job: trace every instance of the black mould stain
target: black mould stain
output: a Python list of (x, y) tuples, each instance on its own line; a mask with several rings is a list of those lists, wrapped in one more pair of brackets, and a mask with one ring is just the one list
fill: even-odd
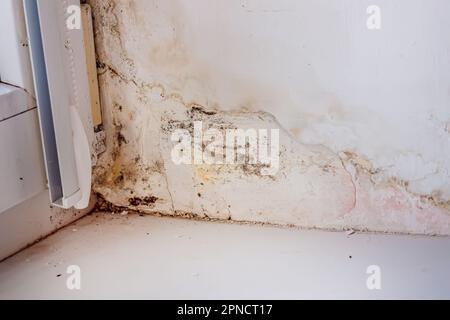
[(118, 145), (121, 146), (124, 144), (127, 144), (127, 140), (126, 139), (120, 131), (117, 133), (117, 137)]
[(135, 206), (146, 205), (148, 206), (154, 204), (158, 199), (157, 197), (153, 196), (147, 196), (143, 198), (137, 197), (129, 198), (128, 201), (131, 206)]
[(199, 105), (193, 105), (191, 108), (191, 110), (193, 113), (198, 112), (196, 113), (201, 113), (207, 115), (213, 115), (217, 114), (217, 111), (213, 110), (207, 110), (201, 106)]

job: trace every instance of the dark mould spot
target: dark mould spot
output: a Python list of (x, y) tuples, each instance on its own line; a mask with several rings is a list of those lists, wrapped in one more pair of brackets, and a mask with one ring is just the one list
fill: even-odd
[(100, 124), (94, 128), (94, 132), (97, 133), (104, 130), (103, 124)]
[(147, 205), (147, 206), (155, 203), (158, 199), (157, 197), (153, 196), (147, 196), (143, 198), (135, 197), (128, 199), (129, 204), (132, 206)]
[(106, 67), (105, 63), (101, 62), (97, 60), (96, 63), (97, 68), (100, 69), (104, 69)]
[(201, 193), (196, 194), (199, 196), (197, 197), (201, 197)]
[(117, 139), (119, 146), (122, 146), (122, 144), (127, 144), (127, 141), (121, 132), (118, 132), (117, 135)]
[(141, 204), (142, 200), (142, 199), (136, 197), (128, 199), (130, 205), (135, 206), (139, 206)]
[(210, 111), (211, 110), (206, 110), (202, 107), (197, 105), (193, 105), (191, 109), (193, 112), (197, 112), (202, 113), (206, 115), (213, 115), (217, 114), (217, 112), (212, 110)]
[(120, 183), (124, 181), (124, 177), (123, 173), (120, 173), (115, 180), (115, 183)]
[(158, 199), (157, 197), (153, 196), (148, 196), (144, 198), (144, 201), (146, 205), (155, 203)]

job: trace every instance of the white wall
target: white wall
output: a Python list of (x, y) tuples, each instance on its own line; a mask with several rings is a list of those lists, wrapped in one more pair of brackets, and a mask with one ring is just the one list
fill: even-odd
[[(97, 171), (97, 190), (117, 205), (127, 205), (130, 197), (152, 194), (159, 198), (155, 205), (138, 207), (143, 211), (181, 212), (203, 216), (331, 228), (355, 228), (385, 231), (450, 234), (450, 36), (450, 3), (444, 0), (364, 1), (355, 0), (337, 1), (252, 0), (242, 1), (137, 1), (95, 1), (96, 35), (105, 122), (109, 136), (109, 151)], [(193, 117), (208, 123), (227, 123), (242, 127), (274, 127), (282, 129), (281, 170), (273, 180), (250, 175), (235, 168), (186, 166), (175, 166), (170, 158), (170, 133), (166, 123), (190, 122), (189, 113), (193, 105), (218, 112), (213, 116), (198, 112)], [(374, 4), (381, 8), (381, 30), (369, 30), (366, 26), (368, 6)], [(117, 144), (118, 130), (128, 143)]]

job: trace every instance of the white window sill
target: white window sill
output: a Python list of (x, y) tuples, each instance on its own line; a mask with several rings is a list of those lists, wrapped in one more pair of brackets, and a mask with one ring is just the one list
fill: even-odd
[(0, 82), (0, 122), (11, 118), (17, 115), (35, 108), (35, 102), (33, 98), (23, 89), (6, 84)]

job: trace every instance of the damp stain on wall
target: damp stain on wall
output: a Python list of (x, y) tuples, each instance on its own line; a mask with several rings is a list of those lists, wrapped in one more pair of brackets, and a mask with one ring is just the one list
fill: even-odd
[[(394, 136), (384, 155), (376, 153), (378, 145), (367, 138), (376, 140), (378, 127), (372, 119), (382, 119), (383, 114), (371, 115), (354, 106), (350, 106), (324, 88), (317, 75), (310, 78), (312, 84), (299, 87), (294, 83), (309, 75), (293, 75), (290, 69), (285, 69), (283, 59), (291, 57), (274, 49), (276, 34), (266, 31), (266, 40), (251, 32), (263, 26), (265, 18), (254, 15), (248, 17), (230, 2), (227, 7), (196, 0), (189, 9), (184, 1), (91, 1), (94, 17), (98, 72), (108, 149), (99, 160), (94, 173), (94, 189), (108, 202), (117, 207), (148, 213), (240, 221), (258, 222), (340, 230), (346, 229), (427, 234), (450, 234), (450, 200), (446, 183), (432, 185), (427, 168), (419, 160), (426, 157), (415, 149), (412, 153), (407, 146), (396, 145)], [(173, 146), (171, 135), (177, 129), (192, 130), (194, 121), (201, 121), (206, 128), (278, 129), (280, 133), (280, 167), (274, 175), (261, 175), (261, 166), (247, 164), (225, 165), (176, 165), (171, 157)], [(236, 16), (235, 24), (242, 24), (242, 34), (234, 34), (224, 26), (220, 28), (207, 17), (193, 19), (192, 10), (202, 8), (213, 15), (224, 10)], [(422, 179), (400, 170), (398, 154), (417, 154), (418, 172), (423, 171), (422, 184), (416, 182)], [(274, 51), (270, 63), (257, 52), (251, 52), (256, 62), (245, 64), (248, 54), (244, 40), (256, 45), (264, 41), (274, 41), (267, 47)], [(226, 42), (229, 58), (217, 59), (214, 64), (209, 61), (218, 51), (208, 45), (211, 33)], [(435, 175), (444, 180), (449, 171), (443, 151), (437, 151)], [(279, 33), (294, 23), (288, 19), (284, 24), (271, 20), (265, 21), (279, 27)], [(385, 136), (378, 143), (388, 140), (396, 131), (386, 125)], [(276, 66), (281, 70), (269, 71), (259, 78), (262, 68), (272, 69)], [(288, 84), (290, 93), (282, 83), (291, 77), (296, 78)], [(296, 66), (291, 67), (300, 74), (304, 70)], [(207, 25), (217, 26), (212, 31)]]

